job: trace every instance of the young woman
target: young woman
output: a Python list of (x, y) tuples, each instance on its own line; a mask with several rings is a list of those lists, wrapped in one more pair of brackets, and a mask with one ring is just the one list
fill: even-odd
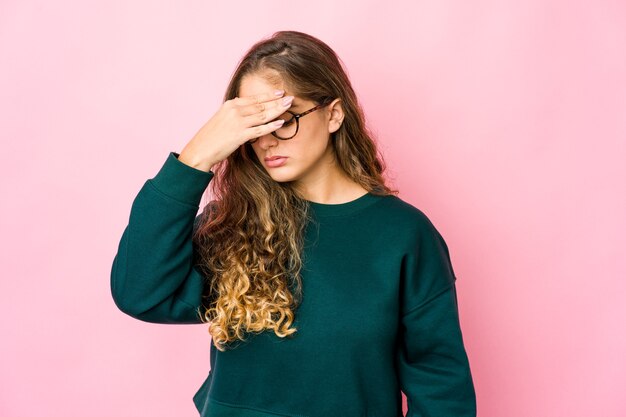
[[(223, 105), (178, 154), (171, 151), (159, 172), (144, 185), (135, 199), (111, 271), (111, 288), (114, 301), (121, 311), (140, 320), (157, 323), (207, 323), (212, 338), (209, 375), (192, 399), (202, 416), (292, 417), (396, 417), (402, 415), (401, 390), (408, 398), (408, 416), (467, 417), (476, 415), (475, 391), (459, 322), (454, 273), (445, 241), (423, 211), (400, 199), (383, 178), (384, 165), (348, 77), (334, 51), (322, 41), (301, 32), (283, 31), (255, 44), (241, 60), (226, 91)], [(201, 197), (210, 184), (214, 197), (198, 215)]]

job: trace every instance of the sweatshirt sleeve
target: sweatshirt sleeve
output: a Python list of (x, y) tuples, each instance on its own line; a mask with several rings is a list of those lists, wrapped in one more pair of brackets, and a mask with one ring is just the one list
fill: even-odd
[(201, 323), (200, 316), (204, 279), (194, 266), (193, 244), (191, 239), (201, 198), (214, 174), (191, 167), (178, 160), (179, 153), (170, 152), (164, 164), (155, 177), (146, 181), (132, 203), (128, 224), (123, 232), (112, 266), (110, 283), (113, 300), (119, 309), (130, 316), (143, 321), (155, 323), (177, 323), (182, 324)]
[(451, 264), (447, 246), (443, 238), (428, 219), (422, 214), (423, 221), (420, 225), (414, 250), (405, 257), (402, 299), (402, 314), (400, 322), (397, 366), (401, 388), (407, 397), (408, 408), (407, 417), (476, 417), (476, 401), (473, 381), (460, 326), (455, 283), (456, 278)]

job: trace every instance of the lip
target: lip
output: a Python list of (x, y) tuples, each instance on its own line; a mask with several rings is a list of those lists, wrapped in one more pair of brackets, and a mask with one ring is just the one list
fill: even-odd
[(275, 156), (268, 158), (264, 158), (265, 162), (267, 166), (272, 168), (281, 166), (286, 163), (287, 157), (279, 156)]
[(265, 161), (269, 161), (281, 158), (287, 158), (284, 156), (274, 155), (276, 156), (268, 157), (264, 157)]

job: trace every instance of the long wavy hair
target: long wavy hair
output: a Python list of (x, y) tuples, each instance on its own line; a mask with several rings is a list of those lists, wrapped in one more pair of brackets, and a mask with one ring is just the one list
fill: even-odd
[[(222, 161), (213, 166), (214, 176), (209, 186), (214, 197), (204, 208), (196, 223), (192, 237), (196, 255), (196, 265), (206, 278), (201, 315), (202, 321), (209, 324), (209, 330), (216, 348), (223, 352), (235, 340), (246, 341), (245, 334), (273, 330), (281, 339), (298, 331), (292, 327), (296, 310), (302, 299), (302, 285), (300, 273), (303, 261), (302, 253), (305, 225), (311, 220), (307, 203), (289, 182), (281, 183), (274, 181), (263, 167), (249, 143), (245, 143)], [(279, 31), (253, 45), (239, 62), (225, 93), (224, 101), (237, 98), (242, 77), (251, 74), (266, 76), (277, 73), (293, 95), (320, 104), (340, 97), (345, 116), (339, 129), (329, 135), (337, 163), (351, 179), (373, 194), (384, 195), (399, 193), (386, 185), (383, 176), (385, 168), (384, 159), (378, 151), (371, 131), (366, 127), (364, 115), (348, 77), (338, 56), (329, 46), (313, 36), (298, 31)], [(275, 84), (275, 78), (266, 78)]]

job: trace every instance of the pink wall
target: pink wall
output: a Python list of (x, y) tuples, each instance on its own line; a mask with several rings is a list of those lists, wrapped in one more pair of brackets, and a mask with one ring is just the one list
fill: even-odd
[(427, 212), (446, 238), (457, 273), (462, 325), (475, 380), (480, 417), (625, 416), (626, 358), (626, 263), (624, 256), (626, 228), (626, 3), (618, 1), (429, 1), (382, 3), (371, 1), (316, 1), (301, 9), (282, 1), (243, 2), (159, 1), (64, 2), (4, 0), (0, 6), (0, 116), (1, 263), (0, 416), (198, 416), (190, 398), (209, 372), (209, 340), (206, 326), (167, 326), (138, 322), (116, 310), (109, 293), (110, 267), (134, 197), (144, 182), (155, 174), (170, 151), (178, 151), (218, 107), (228, 79), (238, 59), (253, 42), (280, 29), (307, 31), (330, 44), (344, 60), (403, 198)]

